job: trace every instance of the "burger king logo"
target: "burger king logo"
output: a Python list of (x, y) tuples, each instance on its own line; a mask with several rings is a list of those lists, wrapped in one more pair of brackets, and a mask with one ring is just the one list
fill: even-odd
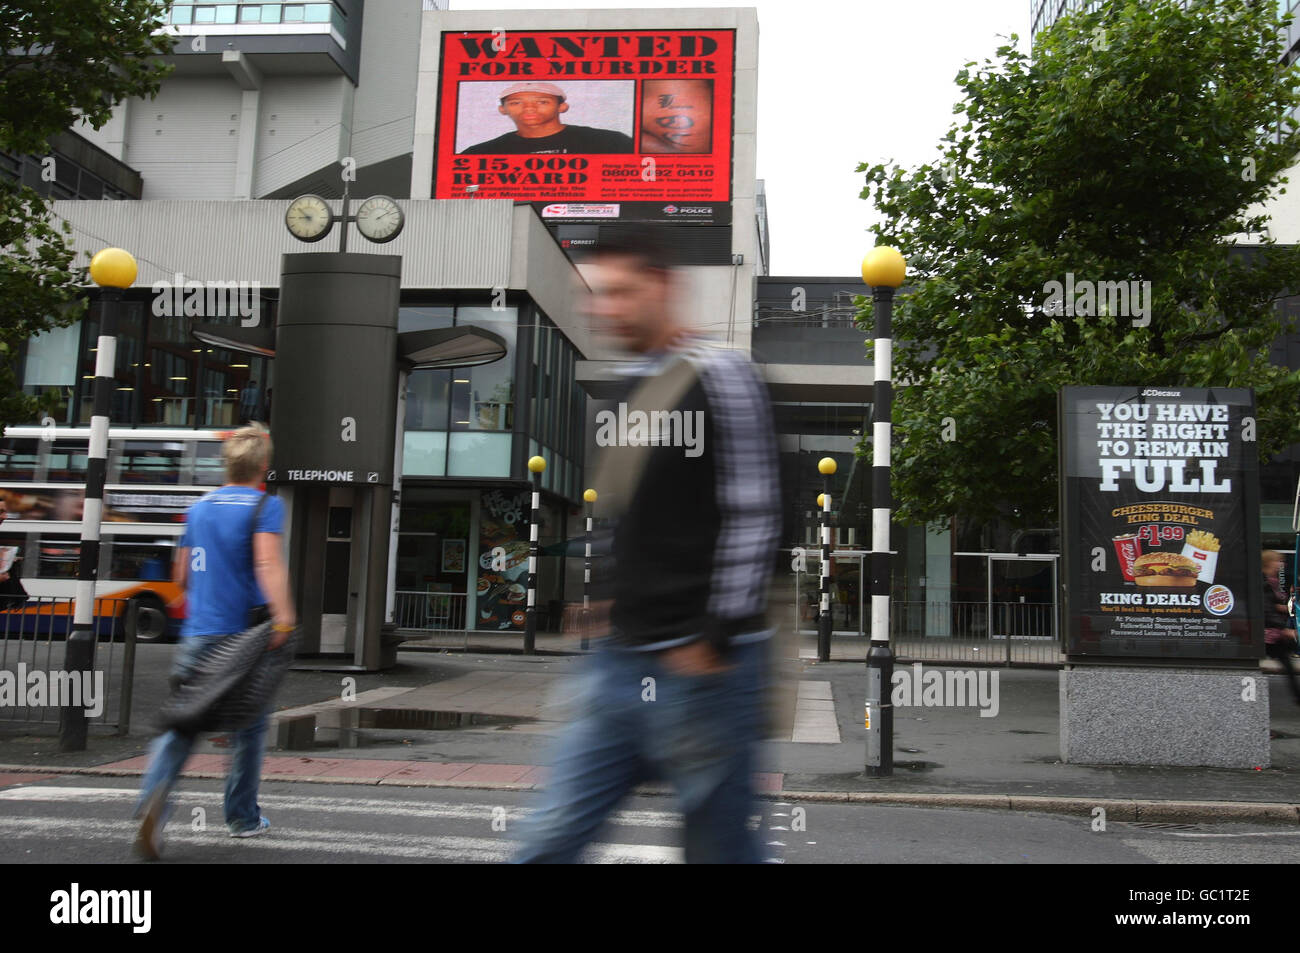
[(1228, 588), (1222, 585), (1213, 585), (1206, 592), (1204, 598), (1204, 606), (1206, 611), (1216, 616), (1223, 616), (1231, 612), (1235, 604), (1234, 596)]

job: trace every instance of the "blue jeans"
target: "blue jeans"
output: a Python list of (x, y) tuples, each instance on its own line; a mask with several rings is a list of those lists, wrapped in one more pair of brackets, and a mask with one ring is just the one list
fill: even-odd
[(517, 863), (572, 863), (626, 793), (645, 780), (665, 779), (676, 788), (685, 820), (685, 859), (690, 863), (756, 863), (762, 860), (759, 834), (747, 824), (756, 804), (752, 780), (763, 732), (768, 643), (757, 641), (733, 646), (728, 659), (733, 668), (715, 675), (682, 676), (669, 671), (659, 655), (606, 644), (587, 660), (590, 668), (579, 678), (576, 719), (562, 732), (541, 807), (525, 822), (522, 848)]
[[(234, 733), (234, 751), (225, 789), (224, 811), (226, 824), (234, 831), (253, 829), (259, 825), (261, 814), (257, 799), (269, 713), (264, 711), (257, 721), (247, 729)], [(151, 797), (158, 793), (165, 800), (169, 795), (198, 737), (171, 730), (157, 738), (151, 746), (149, 764), (143, 779), (137, 814)], [(226, 636), (222, 635), (182, 637), (178, 646), (172, 672), (173, 676), (183, 679), (189, 676), (199, 661)]]

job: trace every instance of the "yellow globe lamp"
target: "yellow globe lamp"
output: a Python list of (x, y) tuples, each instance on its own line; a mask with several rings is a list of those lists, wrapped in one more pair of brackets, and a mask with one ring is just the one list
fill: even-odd
[(593, 489), (588, 488), (583, 492), (583, 499), (588, 503), (594, 503), (597, 499), (597, 492)]
[(528, 469), (533, 473), (539, 474), (545, 470), (546, 466), (546, 461), (541, 455), (531, 457), (528, 461)]
[(99, 286), (108, 288), (125, 289), (131, 287), (137, 277), (138, 269), (136, 261), (130, 253), (120, 248), (113, 247), (101, 250), (93, 256), (89, 267), (90, 277)]
[(862, 265), (862, 276), (865, 283), (873, 287), (887, 287), (898, 288), (904, 282), (906, 275), (906, 262), (902, 255), (894, 248), (887, 246), (876, 246), (864, 257)]
[(819, 494), (816, 501), (819, 508), (825, 508), (825, 494)]
[(820, 473), (827, 476), (832, 475), (837, 471), (837, 463), (833, 458), (825, 457), (820, 460), (818, 464), (818, 469)]

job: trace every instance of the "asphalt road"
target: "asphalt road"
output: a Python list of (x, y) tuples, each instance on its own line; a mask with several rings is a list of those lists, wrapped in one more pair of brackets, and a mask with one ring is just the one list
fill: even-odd
[[(1221, 863), (1226, 864), (1291, 863), (1300, 858), (1300, 830), (1257, 825), (1141, 825), (1111, 822), (1105, 831), (1093, 831), (1091, 821), (1047, 815), (843, 804), (766, 801), (760, 827), (772, 862), (800, 864), (974, 863), (1037, 864)], [(261, 807), (274, 826), (266, 836), (244, 840), (229, 839), (221, 822), (221, 782), (186, 781), (168, 828), (164, 863), (318, 864), (444, 862), (494, 863), (508, 860), (515, 846), (519, 822), (540, 796), (534, 792), (303, 783), (264, 783)], [(136, 828), (131, 818), (137, 779), (69, 777), (0, 789), (0, 863), (111, 864), (134, 861), (129, 848)], [(681, 827), (670, 797), (631, 797), (589, 850), (588, 861), (621, 863), (679, 863)]]

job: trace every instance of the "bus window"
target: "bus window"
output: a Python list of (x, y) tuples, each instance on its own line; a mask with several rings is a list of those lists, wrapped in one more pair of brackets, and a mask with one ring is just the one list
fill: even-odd
[(124, 484), (136, 483), (147, 484), (179, 484), (184, 445), (177, 442), (139, 441), (124, 441), (120, 455), (120, 482)]
[(36, 575), (43, 578), (66, 579), (74, 579), (78, 576), (80, 542), (78, 537), (42, 536), (39, 546), (39, 561)]
[(220, 443), (201, 443), (196, 445), (196, 452), (193, 483), (198, 486), (223, 486), (225, 482), (224, 462), (222, 456), (222, 448)]
[(145, 582), (156, 581), (169, 581), (171, 577), (171, 564), (174, 548), (169, 542), (130, 542), (119, 537), (113, 542), (110, 560), (109, 578), (115, 580), (125, 580)]
[(37, 471), (39, 442), (34, 439), (11, 439), (0, 440), (0, 477), (8, 479), (34, 480)]
[(50, 447), (48, 481), (53, 482), (85, 482), (88, 456), (88, 442), (61, 438), (54, 441)]

